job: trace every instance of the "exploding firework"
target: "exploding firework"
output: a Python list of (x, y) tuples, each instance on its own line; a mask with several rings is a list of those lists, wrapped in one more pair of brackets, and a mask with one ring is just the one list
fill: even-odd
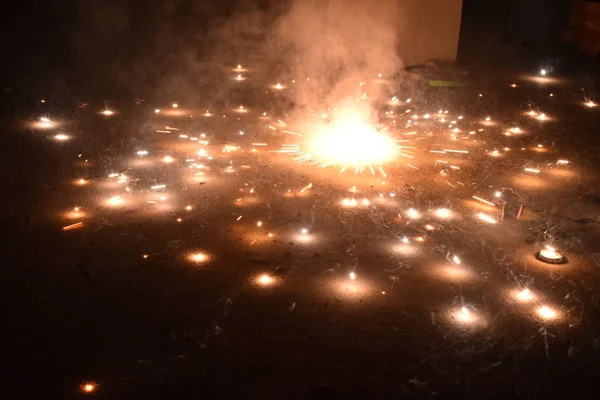
[(387, 128), (379, 129), (356, 109), (346, 109), (342, 111), (335, 113), (330, 121), (324, 124), (312, 124), (312, 131), (303, 135), (294, 132), (286, 131), (290, 135), (303, 137), (301, 141), (291, 144), (284, 144), (280, 152), (289, 154), (294, 156), (294, 160), (301, 163), (305, 162), (322, 167), (337, 167), (342, 172), (352, 169), (356, 174), (368, 171), (373, 174), (377, 173), (386, 176), (383, 166), (393, 161), (399, 152), (399, 148), (395, 140), (386, 132)]

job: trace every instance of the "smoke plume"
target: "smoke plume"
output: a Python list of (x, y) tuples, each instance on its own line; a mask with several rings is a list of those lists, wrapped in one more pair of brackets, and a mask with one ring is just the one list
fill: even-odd
[(295, 0), (287, 13), (278, 20), (275, 37), (290, 47), (289, 60), (290, 68), (298, 83), (296, 90), (296, 101), (299, 106), (312, 105), (334, 106), (365, 94), (374, 102), (382, 94), (382, 84), (360, 84), (381, 77), (393, 77), (399, 70), (401, 65), (396, 46), (398, 15), (398, 2), (394, 0), (382, 0), (374, 2), (362, 0)]

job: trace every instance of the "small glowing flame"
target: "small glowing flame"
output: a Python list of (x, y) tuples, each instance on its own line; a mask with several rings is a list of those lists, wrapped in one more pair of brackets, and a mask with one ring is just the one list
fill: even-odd
[(268, 286), (274, 283), (274, 278), (271, 276), (267, 274), (262, 274), (256, 279), (257, 283), (263, 286)]
[(356, 274), (354, 272), (350, 272), (349, 274), (349, 278), (352, 280), (355, 280), (356, 278)]
[(101, 111), (101, 115), (102, 114), (106, 116), (110, 116), (114, 114), (114, 111), (113, 111), (109, 109), (104, 109), (106, 110)]
[(37, 126), (41, 128), (51, 128), (54, 126), (54, 122), (52, 122), (49, 118), (45, 117), (41, 117), (39, 120), (39, 123), (37, 123)]
[(545, 305), (544, 305), (537, 309), (537, 311), (538, 315), (542, 318), (548, 320), (555, 319), (557, 316), (557, 312), (553, 309)]
[(96, 391), (98, 386), (96, 383), (91, 382), (87, 382), (81, 385), (81, 389), (84, 393), (89, 394), (90, 394)]
[(357, 203), (356, 199), (352, 198), (344, 198), (342, 201), (342, 205), (346, 207), (354, 207), (358, 204)]
[(544, 259), (546, 259), (552, 261), (559, 261), (563, 259), (563, 257), (561, 253), (557, 252), (555, 248), (551, 247), (553, 246), (546, 245), (545, 248), (540, 251), (540, 256)]
[(198, 263), (202, 263), (208, 260), (208, 256), (204, 253), (202, 252), (198, 252), (190, 255), (189, 258), (192, 261)]
[(70, 136), (63, 134), (58, 134), (54, 136), (54, 139), (60, 141), (65, 141), (70, 139)]
[(448, 209), (444, 208), (440, 208), (436, 210), (435, 211), (435, 215), (439, 217), (440, 218), (449, 218), (451, 215), (451, 211)]
[(407, 212), (407, 216), (412, 219), (416, 219), (420, 217), (420, 213), (416, 210), (412, 208), (410, 208)]
[(124, 200), (120, 197), (122, 196), (112, 196), (108, 201), (108, 205), (112, 206), (116, 206), (120, 205), (124, 203)]
[(460, 322), (465, 323), (470, 323), (474, 321), (474, 316), (465, 305), (460, 310), (454, 313), (455, 318)]
[(532, 301), (535, 297), (531, 291), (527, 288), (517, 292), (516, 291), (515, 296), (519, 301), (524, 302), (528, 302)]

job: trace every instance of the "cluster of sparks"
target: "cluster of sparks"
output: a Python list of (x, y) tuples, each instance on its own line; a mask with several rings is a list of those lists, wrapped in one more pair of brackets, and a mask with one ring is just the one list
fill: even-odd
[[(381, 120), (373, 123), (353, 108), (333, 109), (309, 116), (309, 132), (297, 132), (280, 116), (271, 116), (267, 112), (240, 105), (227, 111), (191, 110), (178, 103), (152, 109), (147, 118), (155, 118), (166, 126), (155, 130), (156, 134), (186, 145), (185, 151), (157, 152), (144, 148), (137, 150), (132, 159), (181, 171), (184, 180), (207, 185), (256, 169), (249, 163), (236, 162), (247, 155), (286, 162), (289, 156), (298, 163), (314, 166), (314, 180), (282, 188), (277, 195), (283, 198), (309, 198), (327, 194), (319, 191), (319, 168), (336, 167), (340, 172), (367, 173), (371, 180), (363, 187), (352, 186), (345, 195), (335, 200), (341, 209), (374, 210), (379, 207), (393, 210), (397, 224), (410, 228), (414, 233), (391, 238), (395, 249), (404, 255), (414, 254), (417, 245), (423, 248), (442, 237), (437, 234), (454, 221), (470, 219), (475, 224), (502, 226), (505, 215), (505, 193), (513, 190), (499, 185), (478, 190), (463, 198), (461, 203), (422, 207), (411, 202), (402, 202), (392, 183), (402, 182), (404, 175), (419, 171), (429, 174), (429, 181), (441, 183), (443, 190), (468, 190), (469, 169), (475, 156), (491, 160), (507, 157), (513, 152), (548, 155), (553, 159), (523, 164), (514, 170), (515, 182), (548, 180), (554, 170), (566, 169), (573, 171), (572, 162), (554, 156), (539, 142), (526, 147), (506, 145), (489, 148), (485, 135), (492, 130), (508, 140), (527, 136), (527, 130), (518, 126), (505, 126), (488, 115), (472, 119), (443, 110), (424, 110), (417, 112), (411, 100), (392, 96)], [(196, 204), (178, 204), (177, 193), (169, 191), (170, 182), (156, 181), (141, 190), (135, 190), (137, 172), (133, 168), (126, 171), (108, 171), (104, 178), (73, 177), (74, 184), (81, 187), (102, 186), (109, 192), (100, 202), (106, 208), (150, 207), (158, 212), (176, 214), (172, 223), (186, 223), (188, 214), (196, 212)], [(324, 242), (326, 238), (311, 226), (298, 226), (287, 232), (269, 224), (269, 218), (247, 222), (244, 218), (244, 206), (262, 203), (262, 191), (246, 182), (231, 203), (242, 211), (228, 219), (231, 224), (246, 224), (250, 233), (245, 236), (247, 247), (255, 247), (281, 237), (309, 246)], [(245, 131), (236, 130), (233, 140), (222, 143), (216, 136), (202, 132), (184, 132), (176, 127), (178, 119), (196, 116), (204, 118), (222, 115), (222, 118), (256, 118), (261, 124), (261, 139), (249, 142)], [(533, 313), (543, 322), (558, 321), (563, 316), (558, 307), (547, 304), (542, 293), (519, 282), (509, 296), (517, 303), (533, 305)], [(485, 324), (486, 316), (462, 298), (460, 304), (449, 309), (449, 319), (461, 325), (479, 326)], [(376, 288), (351, 267), (341, 281), (342, 290), (363, 297), (369, 290), (386, 295), (388, 288)], [(470, 275), (468, 263), (451, 253), (440, 273), (445, 279), (466, 280)], [(61, 228), (65, 231), (81, 230), (92, 224), (93, 214), (74, 204), (66, 214), (70, 222)], [(32, 124), (35, 129), (52, 131), (51, 137), (59, 143), (77, 139), (63, 130), (60, 122), (44, 116)], [(182, 258), (191, 265), (209, 267), (219, 256), (204, 249), (189, 249)], [(535, 262), (551, 264), (566, 260), (554, 246), (542, 243), (540, 248), (532, 248), (530, 254), (539, 254)], [(266, 289), (281, 284), (285, 277), (262, 271), (250, 279), (254, 285)], [(536, 108), (517, 112), (542, 124), (556, 120)], [(232, 69), (234, 82), (248, 81), (250, 69), (239, 65)], [(271, 83), (268, 88), (275, 92), (283, 92), (297, 83), (293, 81), (286, 83)], [(99, 112), (103, 118), (119, 118), (117, 110), (105, 108)], [(84, 383), (80, 389), (86, 393), (95, 392), (97, 383)], [(283, 145), (270, 136), (276, 133), (286, 138)], [(593, 109), (596, 104), (587, 98), (583, 105)], [(508, 86), (514, 89), (520, 87), (514, 83)], [(142, 254), (145, 260), (152, 255)]]
[[(402, 154), (396, 142), (382, 130), (378, 130), (371, 124), (365, 121), (357, 111), (350, 109), (346, 109), (334, 114), (334, 119), (323, 126), (314, 124), (315, 132), (308, 135), (304, 142), (284, 144), (279, 152), (294, 156), (294, 160), (301, 163), (305, 162), (322, 168), (330, 166), (338, 166), (341, 173), (349, 168), (357, 174), (367, 170), (374, 174), (378, 172), (385, 178), (386, 174), (382, 166), (393, 161), (398, 154)], [(291, 135), (298, 136), (299, 134), (287, 131)], [(328, 118), (325, 114), (324, 119)]]

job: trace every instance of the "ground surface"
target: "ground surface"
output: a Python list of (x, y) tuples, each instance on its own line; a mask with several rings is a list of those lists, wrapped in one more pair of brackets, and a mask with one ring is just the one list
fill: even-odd
[[(79, 398), (82, 382), (97, 382), (97, 398), (176, 398), (194, 395), (245, 398), (376, 398), (473, 396), (478, 398), (565, 397), (576, 388), (593, 392), (598, 371), (598, 319), (600, 246), (598, 240), (599, 182), (597, 124), (600, 107), (586, 107), (582, 79), (567, 74), (540, 80), (537, 71), (502, 71), (489, 75), (458, 69), (427, 68), (413, 71), (396, 104), (385, 106), (395, 114), (381, 116), (406, 150), (384, 169), (388, 177), (295, 163), (289, 155), (272, 152), (292, 139), (284, 131), (286, 105), (262, 115), (268, 104), (285, 104), (285, 92), (268, 87), (275, 82), (241, 82), (222, 104), (211, 104), (209, 95), (201, 106), (118, 99), (108, 104), (114, 115), (100, 115), (106, 105), (93, 101), (81, 108), (71, 99), (20, 99), (21, 112), (7, 122), (2, 137), (2, 241), (10, 339), (11, 375), (27, 378), (18, 389), (24, 398), (37, 394), (53, 398)], [(568, 264), (542, 264), (534, 255), (548, 243), (568, 257)], [(429, 79), (469, 83), (459, 87), (430, 87)], [(523, 302), (514, 293), (529, 288), (535, 299)], [(545, 305), (557, 314), (545, 320), (537, 311)], [(528, 218), (516, 220), (518, 206), (525, 205)], [(39, 117), (50, 117), (53, 127), (39, 127)], [(199, 251), (208, 257), (203, 263), (188, 258)], [(272, 277), (269, 286), (256, 279), (265, 273)], [(495, 224), (479, 219), (479, 212), (495, 220)], [(356, 206), (345, 206), (342, 199), (356, 199)], [(57, 133), (70, 136), (66, 141), (55, 140)], [(451, 211), (448, 217), (439, 214), (440, 207)]]

